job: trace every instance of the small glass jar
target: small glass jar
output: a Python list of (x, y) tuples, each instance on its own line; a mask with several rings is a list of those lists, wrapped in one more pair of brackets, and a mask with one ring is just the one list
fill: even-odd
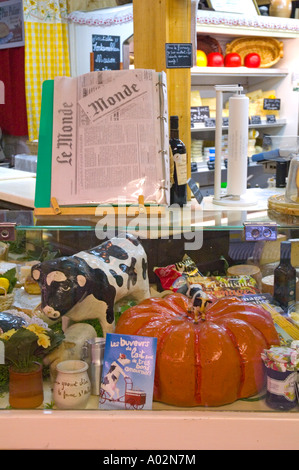
[(271, 408), (281, 410), (289, 410), (297, 406), (296, 391), (297, 375), (297, 371), (287, 371), (283, 372), (275, 370), (271, 368), (267, 368), (267, 385), (266, 402)]
[(270, 408), (280, 410), (289, 410), (297, 406), (297, 397), (299, 354), (299, 349), (297, 347), (280, 347), (274, 346), (269, 349), (264, 351), (261, 355), (267, 370), (267, 385), (266, 402)]

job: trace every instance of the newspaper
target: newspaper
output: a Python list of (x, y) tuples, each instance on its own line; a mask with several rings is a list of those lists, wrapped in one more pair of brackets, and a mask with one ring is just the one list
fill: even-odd
[(139, 69), (137, 70), (105, 71), (91, 72), (75, 78), (57, 76), (54, 80), (54, 98), (52, 156), (51, 197), (55, 197), (59, 205), (74, 205), (116, 203), (137, 203), (140, 195), (144, 196), (144, 201), (150, 203), (168, 204), (169, 172), (167, 167), (169, 147), (168, 141), (166, 76), (163, 72), (159, 74), (152, 70)]

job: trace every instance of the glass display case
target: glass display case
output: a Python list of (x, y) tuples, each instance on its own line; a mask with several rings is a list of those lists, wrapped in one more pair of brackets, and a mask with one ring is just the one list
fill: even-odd
[[(65, 335), (57, 349), (74, 339), (65, 334), (76, 322), (67, 325), (64, 318), (57, 321), (41, 315), (41, 286), (32, 277), (32, 266), (50, 261), (58, 272), (55, 260), (85, 252), (104, 243), (114, 236), (118, 238), (129, 233), (138, 239), (147, 257), (147, 270), (151, 297), (159, 298), (165, 303), (167, 294), (192, 297), (185, 285), (199, 285), (212, 298), (212, 304), (234, 297), (235, 301), (255, 305), (248, 314), (255, 318), (258, 314), (254, 307), (265, 309), (273, 327), (269, 343), (260, 338), (267, 336), (268, 323), (256, 333), (256, 326), (250, 325), (250, 334), (244, 326), (239, 340), (237, 331), (223, 323), (218, 325), (217, 312), (209, 318), (211, 305), (207, 304), (206, 317), (199, 318), (208, 329), (208, 323), (221, 330), (228, 328), (228, 340), (235, 346), (225, 352), (226, 358), (219, 369), (215, 368), (213, 377), (206, 380), (206, 392), (196, 383), (213, 369), (215, 349), (222, 354), (226, 347), (219, 336), (217, 346), (210, 344), (210, 352), (195, 346), (192, 353), (185, 350), (191, 334), (188, 326), (181, 335), (173, 336), (173, 345), (163, 359), (169, 362), (168, 369), (162, 368), (162, 354), (158, 346), (156, 360), (156, 379), (174, 392), (172, 398), (161, 399), (155, 393), (151, 409), (145, 409), (139, 401), (127, 402), (125, 393), (117, 399), (126, 403), (125, 409), (101, 409), (101, 392), (88, 390), (88, 399), (82, 406), (73, 402), (69, 407), (60, 406), (55, 388), (59, 359), (83, 361), (90, 369), (81, 371), (92, 386), (91, 369), (90, 339), (102, 337), (103, 331), (98, 320), (85, 320), (93, 331), (76, 340), (78, 348), (70, 348), (71, 356), (64, 351), (57, 359), (55, 349), (41, 360), (43, 367), (42, 400), (30, 406), (11, 404), (9, 387), (10, 381), (7, 365), (1, 364), (1, 390), (0, 403), (2, 446), (6, 448), (58, 448), (111, 449), (116, 448), (131, 449), (276, 448), (288, 448), (295, 444), (294, 438), (298, 424), (298, 408), (297, 397), (293, 397), (293, 407), (275, 406), (267, 399), (267, 368), (260, 352), (269, 349), (272, 340), (276, 347), (288, 348), (292, 345), (295, 354), (299, 331), (296, 311), (285, 311), (274, 299), (274, 271), (280, 261), (281, 241), (291, 240), (291, 262), (298, 273), (299, 230), (296, 216), (271, 210), (267, 206), (268, 193), (264, 191), (264, 202), (251, 209), (238, 208), (233, 210), (209, 204), (208, 200), (201, 206), (188, 203), (186, 207), (173, 209), (157, 208), (151, 214), (149, 208), (130, 207), (132, 212), (113, 207), (98, 208), (94, 216), (36, 216), (30, 211), (1, 211), (1, 236), (0, 285), (10, 269), (15, 269), (14, 284), (11, 303), (2, 307), (2, 330), (8, 329), (6, 322), (18, 330), (25, 319), (31, 325), (36, 316), (58, 335)], [(121, 317), (140, 302), (125, 299), (114, 304), (116, 332), (127, 332), (117, 328)], [(182, 363), (186, 354), (199, 354), (194, 363), (195, 383), (180, 367), (175, 375), (171, 369)], [(247, 373), (253, 375), (252, 383), (260, 382), (258, 390), (252, 389), (242, 395), (237, 391), (233, 398), (226, 398), (227, 389), (242, 388)], [(185, 395), (190, 395), (190, 387), (195, 387), (196, 403), (180, 400)], [(244, 318), (235, 317), (232, 308), (227, 315), (237, 323), (244, 322)], [(184, 314), (189, 322), (196, 323), (190, 312), (180, 312), (180, 320)], [(259, 367), (255, 370), (256, 358), (252, 361), (249, 356), (257, 351)], [(155, 331), (158, 337), (165, 326), (162, 322)], [(140, 336), (146, 335), (140, 324), (136, 330)], [(202, 332), (194, 338), (203, 342), (205, 338)], [(11, 294), (3, 286), (3, 299)], [(12, 314), (14, 318), (7, 319), (3, 312)], [(259, 345), (253, 353), (252, 348), (256, 340)], [(196, 283), (191, 278), (191, 272), (196, 273)], [(297, 393), (297, 386), (293, 383), (292, 393)], [(240, 374), (240, 383), (235, 380), (235, 374)], [(238, 356), (237, 366), (231, 355)], [(195, 361), (189, 355), (186, 362)], [(68, 377), (63, 384), (72, 382)], [(246, 371), (247, 366), (254, 370)]]

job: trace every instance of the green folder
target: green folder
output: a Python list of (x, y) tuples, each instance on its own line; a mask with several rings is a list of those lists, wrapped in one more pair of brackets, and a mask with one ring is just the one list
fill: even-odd
[(39, 139), (38, 148), (37, 168), (36, 177), (35, 204), (35, 208), (46, 208), (51, 206), (51, 176), (52, 154), (53, 115), (54, 80), (47, 80), (43, 82), (42, 89), (42, 97), (40, 119)]

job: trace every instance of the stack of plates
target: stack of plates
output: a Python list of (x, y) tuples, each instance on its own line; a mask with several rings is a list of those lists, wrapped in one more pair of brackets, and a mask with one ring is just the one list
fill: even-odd
[(198, 163), (202, 163), (203, 161), (203, 140), (195, 139), (193, 138), (191, 141), (191, 162)]

